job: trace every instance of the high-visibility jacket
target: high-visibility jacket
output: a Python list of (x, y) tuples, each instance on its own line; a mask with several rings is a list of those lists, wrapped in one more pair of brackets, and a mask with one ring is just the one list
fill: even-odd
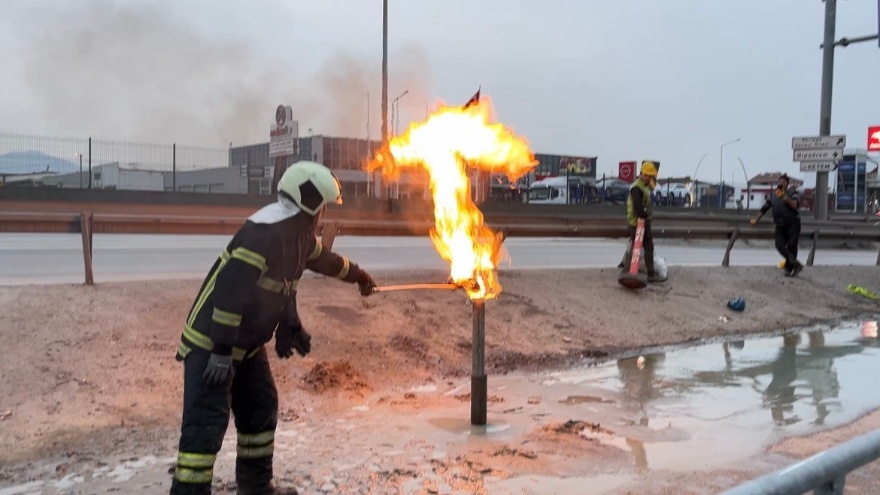
[[(638, 218), (647, 218), (651, 216), (652, 211), (651, 188), (640, 179), (642, 178), (638, 178), (634, 182), (627, 199), (627, 222), (630, 227), (635, 227), (638, 222)], [(632, 190), (638, 188), (642, 194), (642, 208), (637, 208), (633, 203)], [(642, 215), (640, 210), (643, 210), (644, 216)]]
[(299, 281), (306, 269), (351, 283), (357, 282), (362, 276), (362, 270), (346, 258), (323, 248), (315, 235), (314, 217), (301, 213), (276, 223), (266, 224), (247, 221), (235, 235), (210, 269), (189, 312), (178, 349), (180, 359), (196, 348), (207, 351), (232, 349), (233, 358), (240, 361), (271, 340), (280, 320), (285, 301), (292, 299), (295, 308), (295, 292)]

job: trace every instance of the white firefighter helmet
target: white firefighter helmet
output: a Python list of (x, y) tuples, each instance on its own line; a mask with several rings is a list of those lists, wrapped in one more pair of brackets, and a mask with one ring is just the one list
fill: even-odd
[(299, 161), (290, 166), (283, 174), (278, 184), (279, 195), (286, 195), (303, 211), (312, 216), (316, 215), (326, 203), (342, 204), (340, 184), (329, 168), (321, 164), (310, 161)]

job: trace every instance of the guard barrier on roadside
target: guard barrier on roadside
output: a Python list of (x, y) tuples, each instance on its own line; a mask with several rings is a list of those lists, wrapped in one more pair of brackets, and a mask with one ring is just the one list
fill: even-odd
[(876, 430), (821, 452), (809, 458), (726, 491), (721, 495), (746, 495), (803, 494), (811, 490), (814, 495), (843, 495), (846, 475), (852, 471), (880, 458), (880, 430)]
[[(231, 235), (238, 230), (246, 218), (173, 215), (136, 215), (101, 213), (0, 212), (0, 232), (33, 233), (82, 233), (86, 284), (93, 285), (92, 260), (92, 238), (94, 233), (107, 234), (117, 233), (134, 234), (208, 234)], [(569, 217), (497, 216), (486, 220), (489, 225), (509, 237), (627, 238), (628, 230), (619, 217)], [(774, 238), (774, 228), (770, 222), (750, 227), (744, 217), (722, 218), (702, 217), (698, 220), (689, 215), (655, 215), (652, 230), (655, 238), (727, 240), (727, 246), (721, 264), (726, 267), (730, 265), (730, 253), (738, 239), (753, 239), (770, 240)], [(385, 236), (427, 236), (433, 224), (431, 220), (378, 220), (348, 219), (338, 214), (325, 220), (316, 228), (324, 245), (331, 248), (336, 235)], [(841, 242), (880, 242), (880, 226), (834, 222), (803, 222), (801, 237), (812, 240), (806, 264), (812, 267), (819, 239)], [(876, 263), (880, 266), (880, 249)]]

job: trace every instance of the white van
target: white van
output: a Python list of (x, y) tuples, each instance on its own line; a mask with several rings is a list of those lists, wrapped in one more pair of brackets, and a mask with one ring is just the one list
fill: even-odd
[(567, 204), (567, 198), (568, 190), (566, 177), (550, 177), (530, 184), (528, 194), (528, 202), (531, 204)]

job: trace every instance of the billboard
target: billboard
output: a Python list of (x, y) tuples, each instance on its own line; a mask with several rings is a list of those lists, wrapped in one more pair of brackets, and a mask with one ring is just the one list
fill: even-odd
[(868, 128), (868, 134), (867, 151), (880, 151), (880, 125), (876, 126), (872, 126)]
[(597, 162), (597, 157), (582, 157), (562, 155), (535, 153), (535, 157), (539, 164), (534, 170), (536, 175), (547, 177), (562, 176), (587, 177), (592, 178), (596, 178)]
[(298, 137), (298, 121), (292, 119), (292, 108), (289, 106), (280, 105), (276, 108), (275, 117), (275, 121), (270, 127), (269, 158), (277, 157), (295, 155), (295, 142)]
[(567, 175), (596, 177), (596, 157), (582, 157), (560, 156), (560, 175), (565, 172)]
[(836, 170), (837, 178), (836, 182), (837, 186), (835, 197), (836, 209), (848, 211), (864, 211), (867, 190), (866, 186), (867, 156), (863, 154), (852, 155), (848, 154), (839, 162)]

